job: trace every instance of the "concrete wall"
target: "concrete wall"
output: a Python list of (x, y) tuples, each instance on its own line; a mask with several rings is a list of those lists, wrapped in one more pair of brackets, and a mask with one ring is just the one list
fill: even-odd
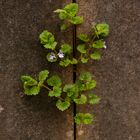
[[(23, 74), (28, 74), (35, 76), (39, 71), (47, 68), (53, 73), (59, 73), (66, 82), (72, 82), (73, 78), (73, 74), (72, 67), (65, 70), (56, 67), (58, 66), (47, 63), (45, 50), (41, 47), (38, 40), (38, 36), (40, 32), (45, 29), (48, 29), (55, 34), (56, 38), (61, 42), (64, 40), (72, 44), (73, 33), (72, 28), (69, 32), (62, 34), (60, 33), (59, 24), (60, 23), (56, 15), (52, 11), (65, 5), (65, 4), (70, 2), (70, 0), (0, 0), (0, 140), (74, 140), (73, 107), (64, 113), (57, 110), (55, 106), (55, 101), (47, 97), (45, 91), (42, 91), (40, 95), (35, 97), (30, 97), (22, 96), (22, 89), (20, 83), (20, 76)], [(139, 0), (77, 0), (80, 9), (79, 14), (84, 16), (85, 20), (84, 25), (77, 27), (77, 34), (83, 32), (89, 32), (92, 23), (105, 22), (109, 23), (111, 32), (107, 42), (108, 48), (102, 52), (102, 60), (98, 62), (91, 62), (85, 66), (80, 65), (76, 66), (79, 71), (89, 70), (93, 73), (97, 82), (97, 87), (95, 91), (102, 99), (100, 105), (94, 106), (77, 106), (76, 108), (77, 112), (90, 112), (95, 114), (95, 121), (93, 125), (87, 126), (82, 126), (83, 133), (79, 133), (79, 128), (77, 125), (76, 138), (78, 140), (140, 140), (140, 66), (140, 55), (139, 40), (140, 32), (139, 22), (140, 24), (139, 9), (140, 4)]]

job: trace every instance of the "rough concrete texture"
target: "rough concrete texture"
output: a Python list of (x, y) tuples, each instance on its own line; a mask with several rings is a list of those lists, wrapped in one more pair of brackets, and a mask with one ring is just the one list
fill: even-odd
[[(84, 125), (80, 132), (84, 131), (84, 133), (80, 135), (79, 136), (77, 132), (77, 140), (140, 140), (140, 76), (140, 50), (139, 46), (140, 42), (140, 20), (139, 13), (140, 1), (138, 0), (80, 0), (76, 0), (79, 4), (80, 10), (80, 15), (84, 15), (85, 21), (84, 25), (78, 28), (78, 33), (85, 32), (89, 32), (91, 28), (92, 23), (106, 22), (110, 24), (110, 35), (107, 40), (107, 44), (108, 48), (102, 51), (103, 56), (101, 61), (97, 62), (92, 62), (86, 66), (85, 65), (77, 67), (79, 71), (84, 71), (88, 70), (93, 73), (97, 82), (97, 88), (93, 92), (99, 95), (102, 99), (100, 105), (82, 107), (78, 107), (78, 112), (88, 112), (90, 111), (95, 114), (95, 120), (93, 125), (85, 127)], [(79, 130), (76, 131), (79, 132)]]
[(60, 74), (65, 82), (72, 82), (72, 69), (70, 68), (64, 71), (53, 64), (48, 64), (46, 60), (46, 52), (44, 48), (40, 46), (38, 39), (39, 34), (45, 29), (48, 29), (55, 34), (59, 42), (66, 40), (70, 43), (72, 42), (72, 32), (67, 32), (67, 34), (62, 35), (60, 32), (58, 19), (57, 15), (52, 11), (63, 6), (66, 2), (70, 2), (70, 0), (28, 0), (0, 0), (0, 140), (73, 140), (73, 113), (72, 109), (71, 109), (64, 113), (59, 111), (56, 109), (54, 100), (47, 97), (46, 91), (42, 91), (40, 95), (35, 97), (30, 97), (22, 96), (22, 87), (20, 84), (20, 76), (23, 74), (27, 74), (35, 76), (39, 71), (48, 68), (51, 72)]

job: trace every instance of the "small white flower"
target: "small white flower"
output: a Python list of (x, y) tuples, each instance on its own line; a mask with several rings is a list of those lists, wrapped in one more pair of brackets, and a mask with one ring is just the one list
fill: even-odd
[(50, 55), (50, 60), (52, 60), (56, 59), (56, 57), (54, 53), (52, 51)]
[(107, 46), (105, 41), (104, 44), (104, 48), (107, 49)]
[(61, 50), (58, 54), (59, 58), (64, 58), (64, 54)]

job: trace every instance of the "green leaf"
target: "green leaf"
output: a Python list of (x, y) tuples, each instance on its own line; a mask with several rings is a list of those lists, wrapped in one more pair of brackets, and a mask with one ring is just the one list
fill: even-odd
[(97, 49), (104, 48), (104, 41), (100, 40), (96, 41), (92, 44), (92, 47)]
[(77, 113), (75, 117), (74, 117), (76, 125), (77, 124), (91, 124), (93, 120), (93, 116), (91, 114), (87, 113)]
[(54, 50), (57, 44), (57, 42), (56, 42), (53, 34), (46, 30), (42, 32), (39, 37), (41, 42), (41, 44), (43, 44), (45, 48), (49, 49)]
[[(76, 84), (78, 87), (80, 91), (92, 90), (91, 89), (94, 89), (96, 87), (96, 81), (95, 80), (86, 81), (85, 79), (84, 81), (80, 81), (78, 80), (76, 81)], [(86, 82), (85, 82), (86, 81)]]
[(68, 97), (73, 97), (71, 96), (76, 97), (78, 96), (78, 89), (77, 85), (73, 84), (68, 84), (64, 86), (63, 91), (66, 92)]
[(50, 42), (50, 38), (51, 38), (51, 42), (54, 42), (55, 39), (54, 38), (52, 34), (53, 33), (48, 32), (50, 31), (44, 30), (40, 35), (39, 37), (41, 42), (41, 44), (45, 44), (49, 42)]
[(64, 111), (70, 107), (70, 102), (66, 101), (57, 100), (59, 101), (56, 102), (56, 106), (59, 110)]
[(39, 37), (41, 42), (41, 44), (43, 44), (50, 43), (51, 41), (51, 43), (55, 41), (54, 36), (53, 37), (52, 33), (48, 32), (50, 31), (44, 30), (40, 35)]
[(85, 95), (81, 95), (79, 99), (74, 99), (74, 102), (77, 104), (85, 104), (87, 101), (87, 97)]
[(56, 75), (53, 76), (47, 80), (48, 85), (51, 86), (57, 86), (55, 87), (60, 86), (61, 86), (62, 83), (60, 77)]
[(44, 82), (45, 81), (39, 81), (38, 83), (38, 87), (42, 87), (42, 86)]
[(65, 59), (59, 62), (60, 67), (61, 66), (66, 67), (70, 64), (71, 64), (71, 60), (69, 59)]
[(96, 96), (98, 95), (93, 94), (89, 94), (88, 96), (89, 100), (88, 102), (91, 104), (98, 104), (100, 101), (100, 97)]
[(66, 5), (64, 9), (65, 11), (66, 9), (66, 11), (69, 15), (73, 17), (74, 16), (75, 16), (78, 11), (78, 4), (74, 3), (69, 3), (71, 4)]
[(93, 121), (93, 116), (91, 114), (87, 113), (85, 115), (84, 113), (83, 120), (83, 124), (91, 124)]
[(69, 22), (75, 25), (77, 25), (83, 23), (83, 17), (77, 16), (75, 17), (71, 17), (73, 18), (69, 19)]
[(21, 75), (21, 81), (24, 82), (22, 83), (27, 82), (31, 85), (36, 85), (37, 83), (37, 81), (30, 76), (23, 75), (22, 77)]
[(87, 52), (85, 48), (85, 44), (81, 44), (77, 46), (77, 50), (81, 53), (84, 54)]
[(80, 75), (79, 79), (82, 81), (91, 81), (92, 77), (92, 74), (88, 72), (82, 72)]
[(67, 52), (69, 54), (71, 52), (72, 48), (69, 44), (63, 44), (62, 46), (61, 44), (61, 49), (60, 50), (64, 53), (66, 54)]
[(77, 64), (78, 62), (78, 60), (74, 58), (73, 58), (70, 63), (73, 64)]
[(22, 82), (26, 82), (32, 80), (33, 79), (34, 80), (31, 76), (27, 76), (23, 75), (22, 77), (21, 75), (21, 80)]
[(85, 83), (81, 83), (83, 82), (78, 80), (77, 79), (76, 84), (78, 87), (79, 91), (85, 91), (86, 89), (86, 84)]
[(27, 95), (35, 95), (39, 94), (40, 90), (40, 87), (36, 86), (32, 86), (32, 87), (25, 88), (24, 91), (25, 89), (24, 93)]
[[(78, 13), (78, 4), (74, 3), (71, 3), (67, 5), (63, 8), (65, 9), (58, 9), (54, 12), (59, 13), (59, 17), (61, 20), (65, 20), (65, 19), (69, 21), (71, 23), (76, 25), (77, 24), (81, 24), (83, 21), (83, 17), (77, 16), (76, 15), (77, 11)], [(65, 29), (66, 26), (62, 26), (65, 27), (61, 29)]]
[(88, 42), (89, 40), (88, 35), (84, 34), (80, 34), (79, 36), (78, 34), (78, 39), (79, 39), (84, 42)]
[(62, 12), (66, 13), (66, 11), (62, 9), (58, 9), (53, 12), (58, 13), (62, 13)]
[(38, 82), (36, 80), (29, 76), (21, 76), (21, 79), (24, 84), (24, 88), (26, 88), (30, 86), (34, 86), (38, 84)]
[(52, 53), (48, 53), (46, 57), (49, 62), (56, 62), (57, 60), (57, 58), (55, 54), (51, 52)]
[(44, 45), (45, 48), (53, 50), (56, 48), (57, 42), (52, 42), (54, 43), (49, 43)]
[(48, 96), (49, 95), (51, 97), (60, 97), (62, 92), (62, 89), (59, 87), (53, 87), (53, 90), (49, 92)]
[(107, 37), (109, 33), (109, 25), (105, 23), (100, 23), (102, 24), (98, 24), (94, 27), (96, 28), (96, 33), (98, 36)]
[(81, 62), (83, 63), (87, 63), (89, 59), (87, 58), (81, 57)]
[(78, 4), (74, 3), (69, 3), (71, 4), (67, 4), (64, 8), (65, 9), (58, 9), (53, 12), (59, 13), (59, 18), (62, 20), (66, 19), (70, 17), (74, 17), (78, 11)]
[(48, 70), (44, 70), (40, 72), (39, 75), (39, 81), (43, 81), (44, 82), (48, 76), (49, 72)]
[(60, 28), (62, 32), (63, 31), (66, 30), (69, 26), (66, 24), (62, 24)]
[(86, 88), (87, 90), (94, 89), (96, 86), (96, 81), (94, 80), (90, 80), (92, 81), (88, 81), (86, 84)]
[(53, 12), (59, 13), (59, 17), (61, 20), (68, 19), (72, 17), (76, 17), (75, 16), (78, 11), (78, 4), (74, 3), (71, 3), (67, 5), (63, 8), (65, 9), (58, 9)]
[(36, 80), (29, 76), (22, 76), (21, 79), (24, 85), (24, 93), (27, 95), (37, 95), (39, 93), (40, 89), (39, 85), (38, 87), (38, 82)]
[(74, 118), (76, 124), (82, 124), (83, 117), (83, 113), (77, 113), (75, 117)]
[(72, 101), (71, 97), (66, 96), (65, 101), (71, 102)]
[(91, 59), (96, 60), (100, 60), (101, 58), (101, 54), (97, 51), (94, 52), (94, 53), (90, 55)]
[(59, 18), (62, 20), (67, 19), (68, 15), (67, 16), (66, 10), (65, 12), (61, 12), (59, 15)]

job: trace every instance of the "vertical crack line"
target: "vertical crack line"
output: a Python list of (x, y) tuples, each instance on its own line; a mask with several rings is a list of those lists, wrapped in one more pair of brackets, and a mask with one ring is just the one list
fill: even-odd
[[(77, 37), (76, 25), (73, 25), (73, 57), (76, 58), (76, 35)], [(73, 65), (73, 83), (77, 82), (76, 81), (76, 72), (77, 68), (76, 65)], [(74, 140), (76, 140), (76, 135), (77, 133), (76, 128), (76, 124), (74, 120)], [(77, 115), (76, 114), (76, 105), (74, 102), (73, 107), (73, 116)], [(72, 0), (73, 3), (76, 3), (76, 0)]]
[[(74, 24), (73, 29), (73, 57), (76, 58), (76, 27)], [(75, 83), (76, 79), (76, 73), (77, 69), (76, 65), (73, 65), (73, 83)], [(76, 140), (76, 124), (74, 121), (74, 140)], [(76, 113), (76, 105), (74, 102), (73, 107), (73, 114), (75, 117)]]

